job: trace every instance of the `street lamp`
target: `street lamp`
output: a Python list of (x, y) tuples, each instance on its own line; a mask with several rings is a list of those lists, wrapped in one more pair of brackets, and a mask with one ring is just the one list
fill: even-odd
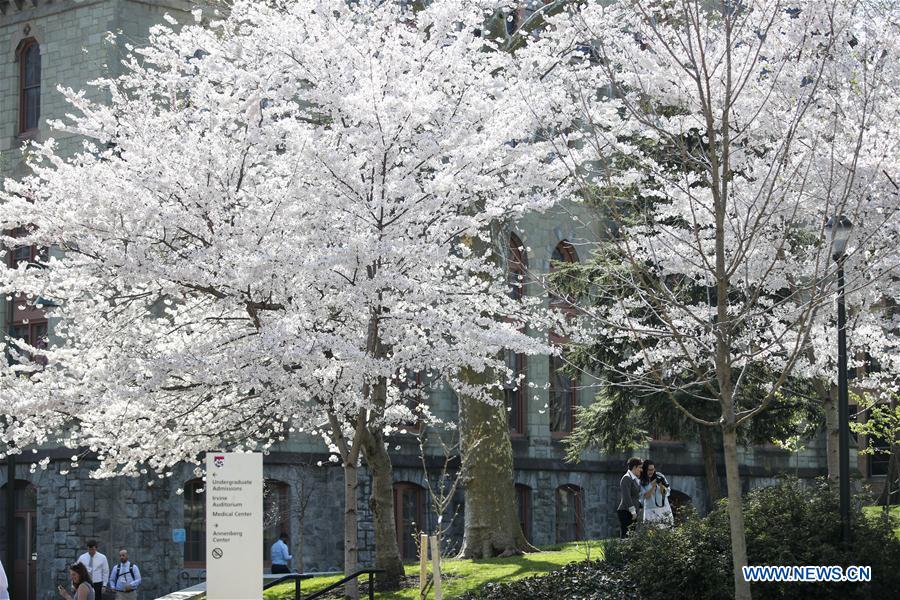
[(840, 512), (842, 531), (842, 539), (845, 544), (850, 544), (850, 493), (849, 470), (849, 419), (847, 367), (846, 321), (845, 298), (844, 265), (847, 244), (853, 225), (846, 217), (840, 216), (829, 218), (825, 225), (829, 233), (832, 258), (836, 261), (838, 292), (837, 302), (838, 338), (838, 396), (839, 418), (839, 477)]

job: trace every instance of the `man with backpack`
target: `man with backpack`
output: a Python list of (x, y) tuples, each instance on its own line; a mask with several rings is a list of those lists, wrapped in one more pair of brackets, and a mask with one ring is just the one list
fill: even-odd
[(137, 566), (129, 561), (127, 550), (123, 548), (119, 553), (119, 562), (111, 571), (109, 583), (109, 588), (116, 592), (116, 600), (137, 600), (137, 590), (142, 582), (140, 572)]

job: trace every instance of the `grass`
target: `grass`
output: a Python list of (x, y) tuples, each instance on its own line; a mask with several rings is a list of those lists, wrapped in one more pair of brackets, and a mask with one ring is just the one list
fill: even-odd
[[(543, 548), (541, 552), (506, 558), (471, 560), (443, 559), (442, 564), (442, 589), (444, 598), (451, 600), (488, 582), (507, 582), (534, 575), (541, 575), (557, 569), (568, 563), (582, 561), (587, 558), (598, 559), (603, 557), (603, 541), (573, 543)], [(374, 594), (378, 600), (414, 600), (418, 598), (418, 564), (406, 565), (407, 585), (414, 586), (397, 592)], [(303, 581), (302, 588), (304, 597), (339, 580), (341, 576), (330, 576)], [(293, 584), (285, 584), (266, 590), (264, 600), (293, 600)]]
[[(864, 514), (870, 518), (875, 519), (881, 519), (883, 507), (879, 506), (867, 506), (863, 508)], [(893, 506), (891, 509), (891, 516), (900, 520), (900, 506)], [(899, 540), (900, 538), (900, 525), (894, 530)]]

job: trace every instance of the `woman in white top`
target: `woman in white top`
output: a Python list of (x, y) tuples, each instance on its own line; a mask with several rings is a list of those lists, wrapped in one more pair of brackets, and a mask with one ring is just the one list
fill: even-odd
[(73, 595), (64, 589), (63, 586), (58, 586), (58, 590), (61, 597), (65, 600), (95, 600), (95, 594), (90, 577), (84, 564), (77, 562), (69, 566), (69, 574), (75, 594)]
[(643, 522), (666, 526), (672, 526), (674, 522), (672, 510), (668, 498), (670, 490), (670, 484), (663, 475), (655, 469), (654, 463), (649, 459), (644, 461), (641, 478), (641, 498), (643, 505)]

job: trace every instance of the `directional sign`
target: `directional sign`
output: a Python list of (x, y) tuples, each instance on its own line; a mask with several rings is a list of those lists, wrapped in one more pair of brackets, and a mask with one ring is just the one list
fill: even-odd
[(185, 543), (186, 539), (186, 530), (182, 528), (180, 529), (172, 529), (172, 541), (175, 543)]
[(206, 599), (211, 600), (262, 600), (263, 564), (262, 548), (263, 542), (263, 480), (262, 455), (258, 453), (235, 453), (211, 452), (206, 454), (206, 537), (207, 557), (206, 570), (207, 584)]

